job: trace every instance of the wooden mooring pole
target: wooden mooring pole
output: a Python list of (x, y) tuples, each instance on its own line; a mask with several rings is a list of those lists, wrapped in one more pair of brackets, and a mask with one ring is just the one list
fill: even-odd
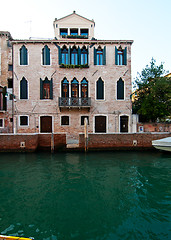
[(51, 138), (51, 153), (54, 153), (54, 136), (52, 131)]
[(89, 151), (88, 150), (88, 120), (85, 116), (84, 121), (84, 131), (85, 145), (85, 152)]

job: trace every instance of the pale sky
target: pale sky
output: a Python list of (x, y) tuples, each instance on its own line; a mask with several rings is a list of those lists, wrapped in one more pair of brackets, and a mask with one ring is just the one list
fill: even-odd
[(164, 69), (171, 72), (171, 0), (124, 0), (120, 1), (116, 0), (87, 0), (83, 1), (77, 0), (67, 0), (63, 1), (55, 0), (51, 0), (45, 1), (41, 0), (31, 0), (27, 1), (23, 0), (2, 0), (1, 4), (0, 23), (0, 31), (9, 31), (14, 39), (28, 39), (29, 37), (40, 38), (54, 38), (53, 23), (54, 19), (63, 17), (70, 14), (75, 10), (77, 14), (78, 14), (89, 19), (94, 19), (95, 23), (95, 38), (106, 40), (134, 40), (132, 47), (132, 82), (137, 75), (137, 72), (141, 72), (146, 65), (150, 63), (152, 57), (156, 60), (158, 65), (162, 62), (164, 63)]

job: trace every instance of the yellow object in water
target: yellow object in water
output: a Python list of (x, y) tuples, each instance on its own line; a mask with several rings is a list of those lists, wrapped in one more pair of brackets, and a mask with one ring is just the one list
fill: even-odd
[(0, 240), (32, 240), (35, 238), (28, 238), (20, 237), (12, 236), (8, 236), (0, 235)]

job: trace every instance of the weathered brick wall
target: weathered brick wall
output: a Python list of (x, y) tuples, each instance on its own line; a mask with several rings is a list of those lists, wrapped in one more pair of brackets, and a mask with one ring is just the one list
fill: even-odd
[[(171, 137), (171, 133), (160, 133), (156, 134), (148, 133), (136, 133), (132, 134), (89, 134), (88, 139), (88, 148), (90, 149), (94, 149), (98, 150), (103, 149), (141, 149), (145, 148), (148, 149), (153, 148), (152, 145), (152, 140), (160, 139), (163, 138), (167, 137)], [(79, 147), (84, 149), (85, 145), (84, 134), (80, 134), (79, 137)]]
[(41, 133), (43, 134), (39, 134), (38, 141), (38, 149), (51, 149), (51, 146), (54, 146), (54, 150), (60, 149), (64, 149), (66, 146), (66, 135), (64, 134), (53, 134), (53, 136), (50, 134), (45, 134)]
[(171, 123), (138, 123), (137, 126), (137, 132), (141, 131), (140, 130), (140, 127), (143, 127), (143, 131), (146, 132), (171, 132)]
[[(33, 152), (36, 151), (38, 149), (43, 149), (47, 150), (51, 149), (51, 134), (0, 134), (0, 151), (14, 151), (12, 152), (19, 151)], [(61, 149), (66, 147), (66, 135), (64, 134), (54, 134), (54, 150), (56, 150)]]
[(37, 149), (38, 143), (38, 135), (34, 134), (26, 134), (28, 135), (20, 134), (15, 134), (17, 135), (11, 134), (0, 134), (0, 151), (29, 151), (33, 152)]

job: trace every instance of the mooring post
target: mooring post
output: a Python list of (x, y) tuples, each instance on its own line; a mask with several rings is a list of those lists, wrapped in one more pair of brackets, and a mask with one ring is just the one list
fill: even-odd
[(84, 121), (84, 131), (85, 145), (85, 152), (89, 151), (88, 150), (88, 126), (87, 122), (88, 124), (87, 119), (85, 116)]
[(54, 136), (52, 131), (51, 138), (51, 153), (55, 152), (54, 151)]

